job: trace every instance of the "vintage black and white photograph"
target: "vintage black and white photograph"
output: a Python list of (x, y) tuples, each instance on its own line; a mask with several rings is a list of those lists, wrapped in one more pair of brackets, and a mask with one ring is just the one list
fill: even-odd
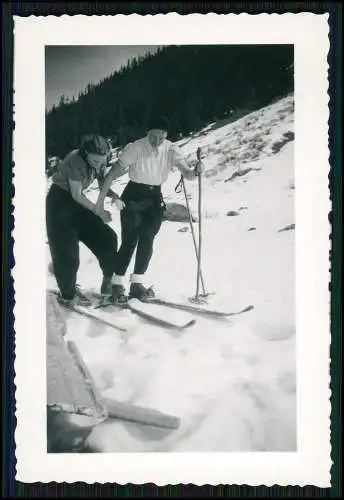
[[(46, 398), (41, 404), (40, 431), (43, 435), (43, 453), (56, 460), (82, 453), (86, 462), (96, 456), (139, 454), (143, 459), (179, 454), (187, 464), (189, 454), (238, 454), (259, 454), (269, 464), (269, 453), (290, 458), (301, 452), (308, 441), (300, 439), (306, 422), (300, 417), (305, 400), (302, 382), (304, 331), (298, 324), (300, 289), (298, 285), (303, 260), (297, 257), (306, 236), (298, 237), (300, 207), (309, 212), (302, 182), (316, 164), (303, 164), (299, 146), (305, 121), (312, 127), (312, 117), (301, 117), (301, 100), (310, 98), (298, 92), (297, 61), (308, 52), (309, 46), (297, 53), (297, 42), (270, 37), (222, 42), (167, 41), (156, 36), (156, 43), (125, 43), (92, 37), (60, 42), (50, 34), (40, 46), (40, 111), (41, 125), (37, 169), (40, 213), (39, 290), (44, 337), (42, 373)], [(26, 212), (28, 233), (36, 215)]]
[[(46, 86), (46, 140), (48, 193), (46, 207), (49, 270), (47, 332), (48, 408), (66, 405), (82, 413), (102, 405), (109, 418), (91, 432), (86, 444), (99, 451), (296, 451), (296, 425), (294, 180), (294, 66), (293, 45), (253, 45), (139, 47), (47, 46), (45, 50)], [(81, 445), (79, 439), (62, 444), (60, 433), (49, 426), (48, 446), (67, 452)], [(87, 380), (73, 366), (84, 362), (101, 399), (84, 395)], [(80, 355), (76, 360), (66, 348), (71, 341)], [(59, 409), (52, 419), (61, 417)], [(64, 331), (62, 346), (58, 340)]]

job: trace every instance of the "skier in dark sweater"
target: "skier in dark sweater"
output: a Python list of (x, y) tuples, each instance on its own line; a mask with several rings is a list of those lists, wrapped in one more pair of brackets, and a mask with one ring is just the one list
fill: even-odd
[[(51, 254), (54, 274), (60, 291), (59, 302), (67, 306), (76, 304), (88, 306), (90, 302), (80, 291), (77, 285), (77, 273), (79, 266), (79, 242), (84, 243), (98, 259), (103, 275), (103, 281), (101, 287), (101, 294), (105, 291), (113, 274), (115, 257), (117, 250), (117, 235), (107, 224), (111, 219), (111, 214), (102, 208), (98, 209), (83, 193), (96, 179), (101, 188), (110, 151), (107, 141), (102, 136), (91, 134), (83, 138), (80, 148), (70, 152), (59, 165), (52, 179), (52, 183), (46, 198), (46, 223), (48, 240)], [(106, 194), (114, 200), (120, 198), (110, 189)]]
[(137, 298), (143, 301), (155, 296), (153, 290), (144, 286), (144, 276), (148, 268), (153, 252), (153, 246), (154, 240), (160, 229), (162, 223), (165, 207), (161, 190), (161, 186), (167, 179), (172, 167), (177, 167), (185, 178), (191, 180), (202, 170), (202, 166), (199, 162), (194, 169), (189, 166), (178, 147), (167, 139), (168, 121), (163, 117), (159, 117), (148, 124), (146, 137), (137, 140), (127, 145), (118, 159), (106, 177), (97, 201), (97, 209), (102, 211), (105, 199), (112, 183), (117, 178), (128, 172), (130, 181), (126, 186), (122, 194), (121, 199), (124, 205), (121, 209), (120, 215), (121, 221), (121, 245), (118, 251), (115, 264), (115, 272), (112, 279), (112, 297), (114, 302), (123, 303), (128, 299), (123, 284), (123, 279), (126, 273), (135, 249), (136, 253), (134, 272), (130, 278), (131, 283), (129, 294), (129, 298)]

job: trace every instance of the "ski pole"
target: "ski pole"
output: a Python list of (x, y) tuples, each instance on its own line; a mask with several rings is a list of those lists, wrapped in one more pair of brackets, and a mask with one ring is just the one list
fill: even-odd
[[(199, 260), (199, 256), (197, 246), (196, 240), (193, 223), (190, 208), (186, 190), (185, 183), (182, 175), (180, 183), (181, 182), (185, 198), (188, 213), (190, 226), (191, 229), (194, 246), (197, 261)], [(204, 296), (206, 293), (203, 277), (201, 269), (200, 271), (200, 277)]]
[[(202, 240), (202, 235), (201, 212), (201, 187), (202, 189), (201, 180), (201, 173), (199, 170), (198, 175), (198, 213), (199, 221), (198, 219), (199, 229), (198, 255), (197, 277), (196, 296), (196, 302), (199, 298), (199, 289), (201, 270), (201, 262)], [(201, 150), (199, 147), (197, 150), (197, 159), (199, 163), (201, 160)]]

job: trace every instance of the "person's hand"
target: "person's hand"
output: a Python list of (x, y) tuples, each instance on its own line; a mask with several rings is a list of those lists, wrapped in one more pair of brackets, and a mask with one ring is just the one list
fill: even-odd
[(121, 200), (118, 198), (112, 200), (112, 204), (116, 206), (117, 210), (121, 211), (124, 207), (125, 209), (125, 203)]
[(198, 175), (203, 173), (205, 169), (204, 162), (203, 164), (202, 160), (198, 160), (200, 161), (197, 161), (195, 168), (195, 174)]
[(109, 211), (103, 210), (102, 212), (97, 215), (102, 219), (102, 221), (105, 223), (107, 223), (111, 221), (112, 219), (111, 213)]
[(96, 203), (94, 207), (93, 211), (96, 215), (100, 216), (104, 210), (103, 204), (100, 204)]

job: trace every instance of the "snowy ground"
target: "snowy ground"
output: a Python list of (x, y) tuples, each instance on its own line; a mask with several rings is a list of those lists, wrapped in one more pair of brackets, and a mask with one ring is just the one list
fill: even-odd
[[(202, 269), (207, 291), (215, 292), (211, 303), (230, 309), (254, 303), (255, 310), (235, 319), (213, 320), (197, 317), (197, 323), (181, 334), (136, 319), (138, 327), (127, 335), (75, 315), (66, 314), (68, 337), (74, 340), (104, 396), (156, 409), (182, 418), (180, 428), (175, 431), (167, 431), (116, 421), (101, 424), (92, 433), (90, 441), (104, 452), (169, 451), (292, 451), (296, 449), (296, 355), (294, 289), (295, 284), (294, 267), (294, 104), (292, 95), (272, 105), (218, 129), (214, 123), (190, 138), (179, 141), (184, 153), (193, 161), (198, 145), (202, 148), (206, 169), (203, 179), (203, 246)], [(169, 296), (177, 294), (194, 295), (196, 287), (196, 263), (190, 230), (178, 231), (189, 225), (184, 223), (164, 222), (155, 244), (155, 250), (146, 284), (154, 284), (155, 290)], [(82, 287), (99, 289), (101, 274), (93, 255), (81, 244), (81, 263), (77, 281)], [(175, 194), (174, 188), (179, 179), (178, 173), (173, 173), (163, 189), (166, 201), (184, 202), (183, 193)], [(197, 212), (197, 182), (186, 182), (192, 210)], [(120, 235), (119, 217), (114, 207), (111, 225)], [(120, 193), (128, 179), (122, 178), (113, 185)], [(93, 187), (87, 195), (94, 200), (98, 191)], [(54, 277), (48, 276), (48, 286), (55, 285)], [(227, 181), (237, 171), (245, 173)]]

